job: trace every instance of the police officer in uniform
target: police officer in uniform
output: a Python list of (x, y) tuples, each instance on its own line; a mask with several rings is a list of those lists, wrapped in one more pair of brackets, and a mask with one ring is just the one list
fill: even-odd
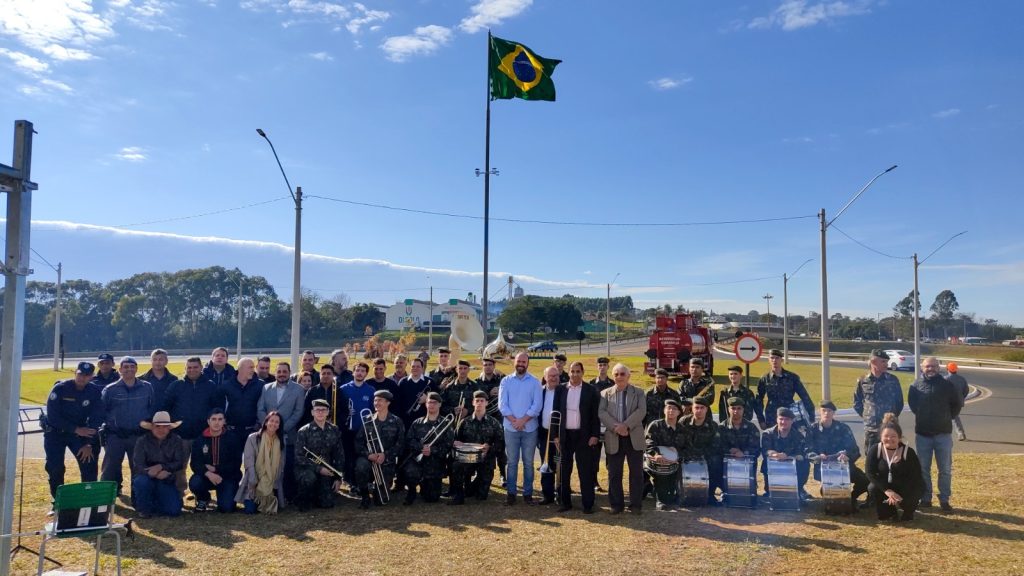
[(853, 408), (863, 419), (865, 435), (864, 441), (865, 453), (880, 441), (880, 430), (883, 416), (890, 412), (898, 417), (904, 409), (904, 397), (900, 382), (895, 376), (888, 372), (888, 364), (889, 356), (882, 350), (874, 349), (869, 360), (869, 373), (859, 378), (857, 382), (853, 400)]
[(703, 458), (707, 465), (709, 477), (709, 485), (708, 504), (714, 506), (722, 505), (715, 496), (715, 491), (721, 486), (722, 470), (721, 440), (718, 426), (713, 420), (710, 413), (711, 397), (703, 396), (693, 399), (692, 414), (685, 416), (682, 420), (682, 426), (686, 433), (687, 450), (684, 455), (684, 460), (699, 459)]
[(744, 408), (743, 415), (743, 420), (753, 421), (755, 417), (755, 409), (756, 401), (754, 393), (750, 389), (743, 381), (743, 368), (738, 365), (728, 367), (728, 376), (730, 385), (721, 391), (718, 404), (719, 422), (723, 423), (730, 418), (729, 406), (733, 405), (728, 402), (732, 397), (737, 397), (741, 399), (741, 404)]
[(308, 511), (313, 504), (325, 508), (331, 508), (335, 505), (333, 496), (340, 485), (340, 478), (325, 466), (314, 463), (307, 449), (323, 459), (337, 471), (343, 470), (345, 459), (341, 432), (338, 427), (328, 421), (330, 405), (325, 399), (315, 399), (312, 408), (313, 421), (298, 429), (295, 445), (295, 470), (297, 486), (297, 503), (300, 511)]
[[(815, 411), (813, 402), (798, 375), (783, 368), (783, 351), (776, 349), (771, 349), (769, 353), (769, 362), (772, 370), (760, 378), (757, 387), (757, 394), (755, 402), (755, 411), (762, 429), (776, 425), (775, 420), (780, 407), (788, 408), (793, 404), (794, 396), (798, 396), (808, 419), (813, 419)], [(811, 422), (802, 423), (798, 427), (805, 429)], [(767, 395), (767, 406), (764, 405), (764, 400)]]
[[(446, 430), (438, 435), (438, 431), (442, 425), (440, 415), (441, 395), (435, 392), (429, 392), (426, 401), (427, 415), (417, 419), (412, 423), (408, 431), (406, 441), (407, 454), (403, 468), (405, 480), (408, 490), (403, 504), (410, 505), (415, 501), (417, 485), (420, 489), (420, 494), (425, 502), (434, 503), (440, 500), (442, 488), (442, 480), (445, 474), (446, 464), (454, 439), (454, 422), (447, 426)], [(423, 443), (428, 434), (435, 438), (429, 446)], [(423, 456), (417, 461), (417, 455)]]
[(695, 401), (699, 398), (707, 398), (709, 402), (713, 402), (715, 397), (714, 384), (712, 377), (704, 374), (705, 365), (702, 359), (698, 357), (692, 357), (689, 362), (689, 377), (682, 381), (680, 389), (681, 397), (689, 398)]
[(460, 446), (465, 443), (482, 444), (485, 449), (479, 463), (462, 463), (457, 461), (453, 463), (453, 473), (452, 500), (450, 504), (456, 505), (463, 504), (467, 493), (479, 500), (487, 500), (494, 471), (496, 455), (504, 451), (504, 432), (502, 424), (486, 413), (488, 397), (483, 391), (476, 391), (473, 397), (474, 410), (471, 416), (462, 421), (455, 433), (454, 446)]
[[(402, 453), (406, 436), (405, 427), (400, 418), (388, 410), (394, 396), (388, 390), (378, 390), (373, 394), (374, 422), (380, 442), (379, 446), (375, 444), (372, 453), (367, 443), (366, 428), (369, 423), (360, 428), (355, 439), (355, 446), (358, 456), (355, 467), (355, 476), (357, 487), (361, 492), (362, 496), (361, 508), (368, 509), (371, 504), (371, 495), (377, 496), (370, 486), (375, 481), (371, 464), (380, 465), (386, 487), (392, 485), (398, 460)], [(384, 452), (378, 452), (381, 447)]]
[(847, 424), (834, 419), (836, 407), (832, 401), (821, 401), (819, 405), (819, 419), (810, 428), (810, 434), (808, 440), (810, 450), (818, 455), (819, 459), (814, 464), (814, 476), (815, 480), (821, 480), (821, 460), (829, 460), (834, 459), (849, 463), (850, 477), (854, 487), (851, 496), (856, 511), (856, 502), (860, 495), (867, 493), (869, 481), (865, 473), (855, 464), (861, 454), (851, 429)]
[[(665, 462), (661, 447), (675, 448), (677, 461), (681, 464), (681, 460), (687, 448), (687, 432), (679, 420), (682, 410), (677, 398), (665, 398), (661, 412), (664, 418), (651, 421), (647, 426), (645, 432), (645, 450), (647, 459), (657, 462)], [(673, 511), (679, 503), (679, 496), (678, 492), (680, 475), (678, 468), (673, 474), (650, 474), (653, 479), (656, 502), (656, 510), (663, 511)]]
[(48, 477), (51, 497), (55, 496), (57, 487), (64, 484), (65, 468), (64, 462), (65, 450), (70, 450), (77, 460), (82, 482), (96, 481), (98, 473), (99, 442), (97, 433), (103, 422), (104, 414), (100, 388), (90, 384), (95, 370), (94, 365), (88, 362), (79, 362), (74, 378), (59, 382), (53, 388), (48, 398), (44, 426), (45, 467)]
[(106, 386), (117, 381), (120, 377), (118, 371), (114, 369), (114, 356), (108, 353), (102, 353), (98, 355), (97, 363), (98, 373), (97, 371), (90, 382), (95, 385), (101, 390)]
[(808, 500), (812, 499), (804, 488), (809, 475), (809, 464), (806, 458), (807, 450), (806, 436), (803, 432), (793, 426), (795, 415), (789, 407), (779, 407), (776, 411), (776, 425), (762, 432), (761, 437), (762, 461), (761, 468), (766, 488), (769, 487), (767, 473), (767, 459), (779, 460), (792, 459), (796, 461), (798, 495), (801, 500)]

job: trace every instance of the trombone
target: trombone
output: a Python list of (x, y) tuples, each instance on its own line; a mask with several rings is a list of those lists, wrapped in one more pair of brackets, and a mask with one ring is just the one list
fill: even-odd
[(555, 473), (557, 480), (558, 467), (560, 460), (560, 454), (554, 454), (555, 450), (552, 449), (552, 439), (558, 437), (561, 424), (561, 412), (553, 409), (550, 414), (550, 420), (546, 440), (546, 456), (545, 460), (540, 468), (540, 473)]
[(339, 481), (342, 479), (342, 473), (337, 470), (322, 457), (311, 450), (307, 447), (304, 446), (307, 458), (315, 464), (313, 465), (321, 466), (327, 469), (335, 475)]
[(459, 414), (455, 421), (455, 429), (458, 429), (463, 419), (462, 412), (465, 409), (464, 404), (464, 400), (465, 392), (461, 392), (459, 398), (458, 403), (455, 409)]
[[(364, 434), (366, 439), (368, 454), (386, 454), (376, 422), (376, 413), (367, 408), (360, 411), (360, 417), (362, 421)], [(382, 465), (371, 461), (370, 463), (374, 478), (374, 488), (381, 504), (387, 504), (390, 500), (390, 493), (383, 470)]]
[[(455, 420), (455, 416), (453, 414), (449, 414), (439, 420), (438, 424), (429, 430), (422, 440), (422, 445), (426, 447), (432, 447), (435, 442), (450, 428)], [(415, 456), (415, 461), (418, 462), (422, 461), (423, 455), (421, 451), (419, 454)]]

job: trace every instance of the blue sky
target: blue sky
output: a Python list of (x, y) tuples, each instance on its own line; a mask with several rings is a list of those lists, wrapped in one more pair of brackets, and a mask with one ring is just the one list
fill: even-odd
[[(33, 246), (46, 260), (63, 262), (69, 276), (104, 281), (136, 272), (219, 264), (266, 276), (289, 300), (294, 211), (268, 145), (254, 131), (262, 127), (274, 142), (291, 181), (307, 195), (475, 216), (482, 214), (482, 180), (472, 173), (483, 161), (487, 29), (563, 62), (554, 74), (558, 102), (496, 101), (492, 108), (492, 217), (602, 223), (688, 223), (796, 217), (775, 222), (684, 227), (563, 226), (491, 222), (491, 293), (503, 285), (498, 273), (513, 274), (528, 293), (604, 296), (604, 284), (620, 273), (612, 294), (630, 294), (641, 307), (668, 302), (719, 310), (764, 310), (763, 294), (773, 293), (772, 311), (782, 308), (782, 275), (813, 257), (789, 285), (791, 311), (819, 310), (819, 209), (834, 214), (872, 176), (898, 163), (838, 220), (829, 235), (830, 311), (867, 316), (885, 313), (912, 288), (912, 263), (872, 253), (839, 233), (893, 256), (926, 255), (957, 231), (968, 230), (920, 268), (923, 307), (943, 288), (955, 291), (963, 311), (1024, 325), (1024, 309), (1015, 296), (1024, 286), (1024, 243), (1020, 231), (1024, 128), (1024, 6), (1017, 2), (945, 3), (798, 0), (751, 2), (552, 2), (540, 0), (367, 0), (361, 3), (308, 0), (47, 0), (3, 0), (0, 9), (0, 162), (9, 163), (12, 122), (21, 117), (35, 122)], [(482, 291), (481, 221), (392, 211), (310, 197), (305, 204), (303, 285), (329, 297), (344, 291), (354, 300), (386, 303), (423, 296), (431, 283), (440, 299)], [(37, 261), (35, 279), (52, 280), (56, 274)], [(246, 209), (180, 219), (258, 203)]]

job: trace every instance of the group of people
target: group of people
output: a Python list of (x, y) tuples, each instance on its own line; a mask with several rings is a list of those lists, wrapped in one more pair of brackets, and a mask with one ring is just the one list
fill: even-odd
[[(427, 356), (396, 356), (390, 377), (384, 359), (350, 364), (345, 350), (337, 350), (318, 368), (315, 353), (304, 351), (299, 371), (265, 356), (229, 364), (227, 349), (215, 348), (205, 366), (199, 357), (187, 358), (183, 378), (167, 372), (167, 352), (154, 349), (149, 372), (137, 376), (137, 360), (123, 356), (115, 370), (112, 356), (100, 354), (97, 364), (79, 362), (74, 378), (56, 384), (48, 398), (43, 441), (51, 494), (65, 481), (64, 452), (73, 452), (83, 481), (110, 480), (123, 487), (122, 463), (129, 458), (132, 503), (140, 516), (181, 514), (186, 487), (198, 513), (215, 507), (220, 512), (274, 513), (293, 502), (300, 510), (334, 506), (339, 493), (358, 499), (362, 508), (389, 503), (392, 492), (405, 492), (403, 503), (448, 501), (453, 506), (487, 498), (497, 468), (507, 503), (556, 504), (562, 513), (573, 509), (573, 469), (584, 514), (594, 513), (601, 453), (606, 456), (610, 513), (641, 512), (643, 498), (653, 491), (659, 510), (671, 510), (680, 504), (678, 474), (644, 473), (674, 461), (704, 460), (709, 473), (707, 504), (720, 505), (725, 457), (760, 459), (765, 479), (768, 460), (795, 460), (801, 497), (813, 462), (816, 478), (822, 461), (834, 459), (849, 463), (854, 501), (866, 491), (880, 518), (912, 518), (916, 507), (931, 506), (930, 462), (934, 455), (939, 467), (939, 505), (950, 510), (951, 422), (959, 414), (964, 395), (939, 373), (936, 358), (922, 361), (923, 376), (910, 387), (907, 401), (916, 415), (917, 453), (903, 443), (898, 418), (905, 402), (898, 379), (888, 373), (885, 352), (873, 350), (868, 374), (858, 380), (853, 406), (865, 423), (865, 471), (855, 465), (862, 453), (849, 427), (835, 419), (836, 405), (824, 400), (815, 408), (798, 376), (782, 367), (782, 352), (770, 351), (770, 368), (753, 391), (743, 384), (741, 367), (729, 367), (729, 385), (718, 396), (719, 423), (710, 415), (716, 388), (699, 357), (690, 361), (688, 375), (677, 390), (669, 386), (667, 371), (657, 370), (654, 387), (645, 392), (632, 383), (629, 367), (598, 358), (599, 376), (586, 382), (584, 365), (558, 354), (539, 380), (529, 372), (530, 357), (525, 352), (514, 357), (514, 373), (503, 376), (486, 357), (478, 377), (471, 378), (469, 361), (453, 362), (449, 350), (440, 348), (436, 367), (427, 373)], [(541, 459), (541, 498), (534, 499), (535, 458)], [(623, 484), (628, 464), (628, 503)]]

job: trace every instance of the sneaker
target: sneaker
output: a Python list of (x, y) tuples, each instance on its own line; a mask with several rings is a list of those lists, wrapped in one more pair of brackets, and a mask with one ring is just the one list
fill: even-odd
[(195, 507), (195, 512), (203, 512), (207, 511), (209, 503), (206, 501), (196, 500)]
[(943, 512), (948, 513), (954, 512), (953, 511), (953, 509), (949, 502), (940, 502), (940, 508)]
[(605, 493), (606, 491), (600, 484), (596, 484), (595, 491), (601, 493)]
[(966, 435), (964, 432), (960, 432), (959, 434), (958, 432), (958, 440), (961, 441), (966, 441), (967, 439)]

